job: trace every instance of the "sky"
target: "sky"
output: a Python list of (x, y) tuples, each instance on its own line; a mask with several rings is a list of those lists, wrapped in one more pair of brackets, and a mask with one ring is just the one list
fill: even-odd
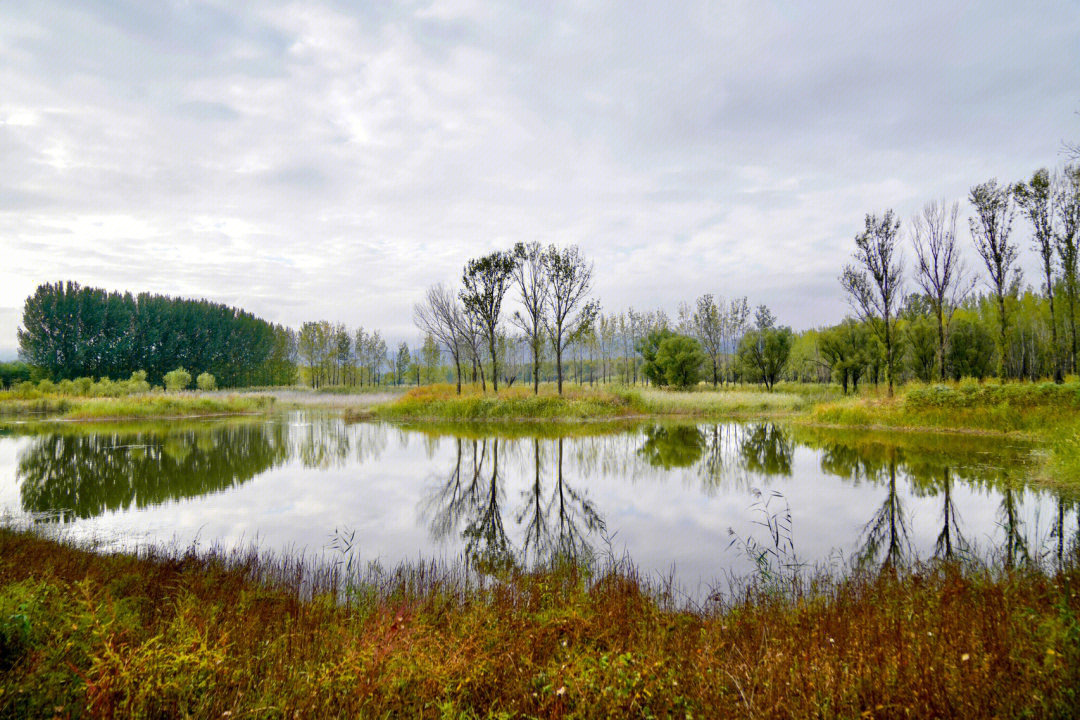
[[(605, 310), (674, 308), (706, 292), (768, 304), (782, 323), (802, 328), (836, 322), (848, 311), (837, 280), (866, 214), (892, 208), (905, 220), (931, 199), (963, 200), (972, 185), (994, 177), (1011, 181), (1063, 164), (1062, 143), (1080, 138), (1080, 2), (1062, 1), (897, 3), (833, 2), (617, 3), (495, 2), (60, 2), (18, 0), (0, 4), (0, 356), (13, 354), (23, 301), (42, 282), (68, 279), (98, 287), (211, 298), (293, 327), (316, 318), (380, 329), (387, 338), (415, 338), (411, 309), (431, 283), (457, 283), (466, 259), (521, 241), (578, 245), (595, 263), (595, 293)], [(1032, 252), (1026, 251), (1027, 278), (1037, 277)]]

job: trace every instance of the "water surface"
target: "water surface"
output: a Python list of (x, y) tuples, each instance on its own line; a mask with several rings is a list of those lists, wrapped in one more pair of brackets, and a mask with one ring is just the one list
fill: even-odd
[(350, 424), (322, 414), (297, 412), (268, 419), (126, 424), (12, 426), (0, 435), (0, 512), (19, 518), (50, 517), (71, 534), (123, 547), (143, 542), (235, 546), (253, 543), (268, 549), (327, 553), (335, 535), (350, 534), (357, 559), (388, 564), (423, 558), (532, 561), (556, 553), (629, 555), (644, 573), (674, 577), (692, 593), (731, 572), (750, 570), (753, 553), (781, 548), (781, 559), (817, 564), (902, 562), (913, 557), (974, 553), (1013, 563), (1062, 551), (1076, 539), (1079, 520), (1072, 500), (1028, 485), (1032, 447), (1000, 438), (844, 432), (791, 428), (770, 422), (695, 424), (646, 423), (614, 430), (598, 427), (513, 429), (490, 427), (407, 428), (377, 423)]

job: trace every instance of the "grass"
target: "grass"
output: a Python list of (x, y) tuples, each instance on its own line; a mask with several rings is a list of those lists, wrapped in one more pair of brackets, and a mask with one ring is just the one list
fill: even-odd
[(85, 398), (75, 397), (43, 398), (34, 400), (10, 399), (0, 399), (0, 416), (17, 417), (33, 416), (67, 420), (146, 419), (208, 416), (217, 415), (251, 413), (265, 410), (273, 405), (273, 398), (217, 395), (148, 393), (141, 395), (130, 395), (118, 397)]
[(948, 563), (843, 577), (813, 575), (757, 576), (702, 607), (679, 607), (662, 586), (643, 580), (627, 563), (558, 564), (528, 572), (510, 567), (495, 576), (474, 576), (453, 568), (420, 563), (388, 571), (370, 568), (349, 578), (345, 563), (302, 564), (295, 557), (150, 551), (135, 555), (102, 555), (26, 532), (0, 529), (0, 717), (522, 717), (545, 718), (586, 717), (1068, 717), (1076, 710), (1080, 685), (1080, 571), (1072, 555), (1061, 568), (999, 568)]
[(1023, 432), (1037, 434), (1072, 419), (1080, 408), (1080, 381), (1057, 385), (1053, 383), (981, 383), (966, 381), (960, 383), (937, 385), (913, 384), (901, 389), (892, 399), (880, 394), (857, 396), (819, 404), (809, 413), (808, 419), (827, 424), (906, 428), (957, 429), (993, 432)]
[(452, 385), (432, 385), (412, 389), (396, 400), (363, 412), (352, 413), (351, 419), (375, 418), (402, 421), (553, 421), (608, 420), (639, 417), (685, 417), (718, 418), (742, 415), (788, 414), (809, 408), (818, 396), (832, 396), (828, 389), (818, 389), (815, 393), (783, 391), (769, 393), (744, 389), (699, 389), (688, 392), (618, 387), (596, 388), (567, 386), (562, 396), (547, 386), (536, 396), (529, 387), (501, 389), (498, 394), (481, 392), (476, 386), (465, 387), (459, 396)]

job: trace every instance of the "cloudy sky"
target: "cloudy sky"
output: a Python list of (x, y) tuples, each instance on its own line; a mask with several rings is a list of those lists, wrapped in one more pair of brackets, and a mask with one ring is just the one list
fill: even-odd
[(895, 3), (892, 10), (870, 9), (866, 2), (568, 3), (415, 2), (173, 3), (15, 1), (0, 4), (0, 352), (14, 348), (22, 301), (42, 281), (69, 279), (96, 286), (210, 297), (289, 325), (320, 318), (380, 328), (391, 337), (412, 336), (411, 307), (429, 283), (456, 280), (466, 258), (521, 240), (578, 244), (596, 261), (596, 290), (605, 308), (675, 306), (705, 291), (769, 303), (782, 321), (799, 328), (837, 320), (846, 310), (836, 279), (865, 213), (893, 207), (905, 218), (931, 198), (961, 199), (975, 181), (1024, 178), (1039, 166), (1062, 164), (1061, 140), (1080, 140), (1080, 7), (1076, 1)]

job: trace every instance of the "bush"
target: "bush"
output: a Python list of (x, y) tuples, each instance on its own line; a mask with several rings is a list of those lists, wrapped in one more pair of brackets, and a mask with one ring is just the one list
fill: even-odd
[(212, 391), (216, 389), (216, 381), (214, 376), (207, 372), (202, 372), (196, 379), (196, 385), (199, 390), (206, 391)]
[(192, 380), (191, 374), (182, 367), (164, 374), (163, 380), (167, 391), (180, 391), (190, 387)]

